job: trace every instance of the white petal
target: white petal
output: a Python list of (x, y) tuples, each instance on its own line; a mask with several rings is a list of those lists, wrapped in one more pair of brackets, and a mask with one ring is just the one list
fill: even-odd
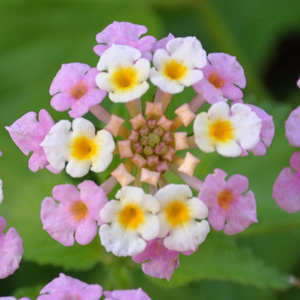
[(231, 118), (234, 125), (237, 128), (236, 133), (236, 139), (240, 143), (242, 148), (246, 150), (251, 150), (256, 146), (260, 139), (260, 133), (262, 124), (262, 120), (258, 117), (256, 113), (253, 112), (249, 106), (242, 104), (237, 104), (233, 105), (231, 110), (233, 114)]
[(57, 170), (61, 170), (65, 167), (65, 163), (69, 158), (70, 155), (69, 150), (69, 146), (72, 133), (70, 131), (71, 127), (71, 123), (66, 120), (61, 120), (52, 127), (41, 144), (40, 144), (43, 148), (46, 155), (48, 161), (51, 166)]
[(208, 222), (205, 219), (200, 222), (190, 222), (187, 226), (183, 227), (179, 227), (175, 230), (168, 236), (164, 240), (164, 245), (170, 250), (181, 251), (179, 252), (186, 251), (194, 251), (197, 249), (198, 245), (202, 243), (205, 239), (210, 230)]
[(116, 87), (112, 80), (110, 79), (111, 75), (107, 73), (102, 72), (98, 74), (97, 75), (95, 79), (97, 86), (101, 89), (105, 91), (110, 92), (114, 91)]
[(213, 123), (214, 122), (218, 120), (229, 120), (229, 112), (230, 110), (228, 104), (225, 102), (218, 102), (214, 104), (213, 104), (209, 110), (208, 111), (209, 120)]
[(131, 186), (127, 186), (123, 187), (117, 192), (116, 197), (117, 199), (121, 199), (122, 204), (127, 205), (131, 204), (135, 204), (140, 205), (142, 202), (145, 196), (145, 194), (142, 188)]
[(164, 209), (167, 204), (177, 199), (180, 201), (184, 200), (184, 202), (188, 198), (192, 196), (192, 192), (188, 185), (180, 184), (169, 184), (164, 187), (158, 190), (154, 197), (160, 202), (161, 206), (161, 210)]
[(208, 209), (204, 202), (199, 199), (200, 198), (193, 197), (187, 201), (187, 205), (189, 209), (189, 214), (191, 218), (199, 219), (203, 219), (207, 217), (208, 215)]
[(81, 160), (70, 158), (70, 159), (66, 167), (66, 171), (71, 177), (75, 178), (79, 178), (84, 176), (89, 172), (90, 166), (90, 160)]
[(92, 138), (94, 138), (95, 134), (95, 128), (92, 122), (89, 121), (83, 118), (77, 118), (73, 120), (72, 125), (73, 132), (75, 136), (81, 136), (83, 135), (91, 139)]
[(141, 97), (149, 88), (149, 86), (148, 82), (144, 81), (145, 82), (135, 84), (134, 87), (133, 87), (129, 89), (118, 89), (113, 92), (109, 93), (109, 96), (110, 100), (116, 103), (125, 103), (136, 99)]
[(193, 126), (195, 137), (195, 141), (199, 148), (203, 151), (207, 153), (209, 153), (215, 151), (215, 143), (209, 136), (210, 120), (209, 122), (208, 114), (205, 112), (201, 112), (196, 118), (194, 122), (194, 126)]
[(186, 37), (184, 38), (177, 38), (173, 39), (168, 42), (166, 47), (168, 51), (172, 53), (172, 57), (180, 61), (181, 60), (185, 62), (190, 68), (195, 68), (193, 67), (201, 68), (205, 66), (207, 62), (206, 57), (206, 53), (203, 49), (201, 44), (199, 40), (194, 37)]
[(139, 238), (135, 232), (130, 231), (123, 228), (116, 223), (114, 223), (110, 226), (106, 224), (101, 226), (99, 231), (101, 243), (105, 248), (108, 252), (112, 252), (115, 256), (131, 256), (139, 254), (145, 250), (147, 243), (143, 239)]
[(150, 214), (148, 214), (144, 216), (144, 221), (143, 225), (140, 226), (138, 230), (142, 237), (146, 240), (150, 240), (154, 239), (158, 236), (160, 228), (160, 224), (158, 216)]
[(101, 209), (100, 213), (100, 217), (103, 222), (109, 223), (117, 221), (119, 216), (119, 212), (121, 211), (122, 207), (122, 206), (120, 202), (121, 201), (111, 200), (109, 202), (105, 204), (105, 206)]

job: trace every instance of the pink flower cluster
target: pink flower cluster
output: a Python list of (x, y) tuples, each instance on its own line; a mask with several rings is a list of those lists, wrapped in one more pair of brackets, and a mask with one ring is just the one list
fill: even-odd
[[(106, 180), (99, 185), (90, 180), (85, 180), (78, 185), (62, 184), (53, 188), (52, 197), (46, 197), (42, 202), (40, 215), (44, 229), (56, 240), (64, 246), (72, 246), (76, 242), (83, 245), (90, 243), (99, 231), (100, 239), (106, 250), (120, 256), (131, 256), (134, 261), (142, 264), (143, 271), (151, 276), (170, 280), (175, 268), (179, 267), (179, 254), (191, 255), (205, 239), (210, 229), (207, 219), (214, 230), (222, 230), (229, 235), (241, 232), (257, 220), (255, 196), (248, 188), (248, 179), (241, 175), (233, 175), (225, 182), (226, 174), (222, 169), (217, 169), (203, 181), (193, 174), (201, 160), (188, 150), (197, 148), (206, 153), (217, 151), (220, 155), (232, 157), (243, 156), (251, 152), (255, 155), (265, 155), (274, 135), (273, 117), (258, 107), (244, 103), (242, 90), (246, 85), (246, 78), (242, 67), (235, 57), (225, 53), (212, 53), (207, 55), (197, 37), (175, 37), (171, 34), (158, 41), (147, 33), (147, 27), (125, 22), (113, 22), (96, 36), (97, 44), (93, 49), (100, 58), (96, 68), (82, 63), (63, 64), (50, 85), (51, 105), (56, 111), (68, 111), (72, 121), (64, 120), (55, 123), (46, 110), (40, 110), (38, 122), (34, 112), (29, 112), (6, 128), (16, 144), (26, 156), (33, 152), (28, 164), (32, 172), (45, 168), (56, 174), (64, 169), (72, 177), (84, 177), (90, 170), (96, 173), (108, 171), (112, 161), (117, 162), (117, 167), (109, 172)], [(188, 101), (184, 96), (180, 105), (174, 112), (176, 117), (166, 115), (174, 94), (179, 94), (189, 87), (196, 96)], [(129, 121), (109, 112), (101, 105), (102, 101), (111, 101), (119, 105), (125, 104), (130, 116)], [(148, 299), (125, 292), (116, 291), (103, 293), (108, 299)], [(142, 97), (151, 85), (158, 87), (152, 101), (143, 103)], [(187, 185), (169, 184), (166, 171), (170, 171), (182, 179)], [(106, 125), (98, 131), (93, 123), (85, 118), (89, 111)], [(42, 289), (47, 293), (37, 299), (53, 299), (47, 294), (54, 290), (54, 283)], [(119, 184), (121, 188), (114, 199), (110, 194), (114, 187)], [(208, 111), (199, 111), (205, 103), (211, 105)], [(188, 126), (193, 123), (193, 133), (188, 132)], [(200, 195), (194, 198), (191, 188)]]
[[(300, 211), (300, 188), (299, 184), (300, 176), (300, 152), (296, 152), (291, 156), (290, 160), (290, 164), (291, 168), (287, 167), (282, 170), (278, 176), (273, 186), (273, 197), (279, 206), (279, 207), (288, 212), (292, 213)], [(289, 144), (296, 147), (300, 147), (300, 133), (299, 129), (300, 123), (300, 106), (299, 106), (291, 112), (287, 119), (285, 123), (285, 134)], [(297, 84), (300, 89), (300, 77)]]
[[(49, 283), (41, 290), (37, 300), (50, 300), (65, 299), (98, 300), (102, 299), (105, 300), (152, 300), (141, 288), (129, 290), (124, 290), (104, 291), (100, 285), (96, 284), (88, 284), (79, 280), (66, 275), (61, 273), (58, 278), (56, 278)], [(0, 297), (0, 299), (5, 300), (17, 300), (13, 297)], [(29, 298), (25, 297), (18, 300), (30, 300)], [(103, 295), (106, 298), (102, 298)]]

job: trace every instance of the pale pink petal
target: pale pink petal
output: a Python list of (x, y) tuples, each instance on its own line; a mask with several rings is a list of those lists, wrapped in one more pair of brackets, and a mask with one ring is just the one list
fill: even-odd
[(13, 274), (19, 267), (22, 257), (24, 251), (23, 248), (23, 242), (16, 229), (14, 228), (10, 228), (5, 235), (3, 232), (6, 226), (6, 222), (4, 218), (0, 216), (0, 279), (3, 279)]
[(287, 212), (292, 213), (300, 211), (300, 187), (299, 183), (300, 179), (300, 152), (295, 152), (290, 159), (290, 163), (293, 168), (296, 168), (296, 172), (293, 172), (291, 168), (287, 167), (282, 170), (276, 180), (273, 186), (273, 192), (272, 196), (280, 207)]
[(300, 120), (300, 106), (297, 107), (297, 108), (292, 111), (285, 122), (285, 133), (286, 137), (291, 145), (297, 147), (299, 147), (300, 145), (300, 132), (299, 128)]
[(105, 300), (151, 300), (151, 299), (140, 287), (139, 289), (133, 290), (122, 290), (106, 291), (104, 292), (105, 298), (106, 296)]
[(61, 273), (59, 277), (54, 279), (49, 283), (40, 291), (40, 295), (36, 300), (43, 300), (66, 299), (70, 299), (91, 300), (99, 300), (102, 295), (102, 288), (99, 284), (94, 284), (90, 285), (77, 279), (65, 275)]
[(142, 53), (142, 57), (151, 60), (152, 56), (151, 52), (154, 46), (156, 39), (152, 36), (145, 36), (141, 38), (141, 35), (145, 34), (149, 30), (144, 26), (135, 24), (127, 22), (118, 22), (114, 21), (113, 23), (109, 25), (101, 32), (97, 34), (96, 39), (99, 44), (94, 47), (94, 50), (97, 55), (101, 56), (105, 50), (109, 48), (112, 44), (121, 45), (127, 45), (137, 49)]
[(155, 239), (148, 242), (147, 247), (141, 254), (136, 255), (132, 257), (133, 261), (139, 263), (143, 263), (142, 268), (144, 273), (153, 277), (160, 278), (165, 278), (169, 281), (174, 271), (179, 265), (179, 261), (178, 257), (180, 252), (170, 250), (166, 248), (163, 244), (163, 239)]

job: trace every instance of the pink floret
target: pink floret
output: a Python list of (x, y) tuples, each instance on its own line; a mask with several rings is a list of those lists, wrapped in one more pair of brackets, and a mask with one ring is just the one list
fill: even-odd
[(75, 240), (80, 244), (85, 245), (91, 242), (98, 232), (98, 227), (103, 223), (99, 215), (102, 208), (107, 202), (108, 200), (105, 193), (102, 188), (97, 185), (92, 181), (86, 180), (78, 185), (79, 191), (74, 185), (68, 184), (55, 186), (53, 189), (53, 198), (49, 197), (45, 198), (42, 203), (40, 216), (43, 224), (43, 229), (47, 231), (50, 235), (53, 238), (63, 245), (66, 246), (74, 246)]
[(61, 68), (56, 75), (50, 87), (50, 94), (53, 96), (51, 100), (51, 106), (58, 111), (65, 111), (70, 109), (69, 114), (73, 119), (84, 115), (88, 112), (90, 107), (102, 102), (106, 95), (105, 91), (99, 89), (96, 85), (95, 78), (99, 71), (95, 68), (91, 68), (89, 65), (80, 63), (70, 63), (68, 64), (63, 64)]
[(165, 278), (169, 281), (174, 271), (179, 265), (179, 261), (178, 257), (180, 252), (168, 250), (163, 244), (163, 239), (158, 238), (147, 242), (147, 248), (140, 254), (136, 255), (132, 257), (133, 261), (138, 263), (142, 263), (142, 269), (144, 273), (153, 277), (158, 278)]
[(227, 175), (222, 169), (216, 169), (214, 174), (207, 176), (203, 184), (199, 198), (208, 206), (209, 210), (208, 220), (211, 226), (216, 230), (220, 230), (224, 229), (225, 234), (231, 235), (243, 231), (251, 225), (252, 223), (257, 222), (256, 203), (253, 192), (249, 191), (245, 193), (248, 188), (248, 180), (245, 176), (239, 175), (232, 175), (226, 182), (225, 179)]
[(6, 226), (6, 222), (4, 218), (0, 216), (0, 279), (6, 278), (14, 273), (19, 267), (22, 257), (24, 251), (23, 248), (23, 242), (15, 228), (10, 228), (5, 235), (3, 232)]
[(142, 57), (143, 57), (151, 61), (152, 57), (151, 50), (152, 52), (153, 48), (156, 41), (155, 37), (149, 35), (144, 37), (140, 38), (143, 34), (147, 33), (148, 29), (142, 25), (133, 24), (128, 22), (120, 22), (114, 21), (113, 23), (107, 26), (104, 30), (97, 34), (96, 41), (101, 45), (97, 45), (93, 48), (95, 53), (100, 56), (113, 44), (120, 45), (127, 45), (137, 49), (142, 53)]
[(285, 133), (286, 137), (291, 145), (296, 147), (300, 147), (300, 132), (299, 128), (300, 122), (300, 106), (297, 107), (297, 108), (292, 111), (285, 122)]
[(241, 89), (246, 86), (246, 80), (242, 66), (238, 62), (235, 57), (232, 56), (225, 53), (212, 53), (207, 56), (208, 62), (202, 70), (204, 74), (204, 78), (194, 85), (194, 89), (200, 94), (202, 94), (205, 99), (208, 103), (212, 104), (216, 103), (220, 101), (234, 100), (242, 98), (243, 96)]
[(61, 273), (59, 277), (54, 279), (48, 284), (40, 291), (40, 295), (36, 300), (53, 300), (62, 299), (98, 300), (102, 297), (102, 286), (95, 284), (90, 285), (79, 280), (65, 275)]
[(104, 292), (105, 298), (106, 296), (105, 300), (151, 300), (151, 298), (140, 288), (136, 289), (130, 290), (122, 290), (106, 291)]
[[(40, 144), (48, 133), (52, 127), (55, 123), (49, 113), (43, 108), (39, 113), (39, 121), (37, 121), (37, 117), (35, 112), (29, 112), (17, 120), (10, 126), (5, 127), (14, 142), (25, 155), (29, 155), (30, 152), (33, 152), (29, 160), (29, 168), (32, 172), (36, 172), (40, 169), (43, 169), (49, 165), (45, 154), (43, 149)], [(57, 173), (57, 170), (49, 169), (52, 172)]]
[[(273, 187), (273, 192), (272, 196), (280, 207), (287, 212), (292, 213), (300, 211), (300, 187), (299, 183), (300, 179), (300, 152), (296, 152), (291, 156), (290, 160), (290, 164), (292, 168), (287, 167), (282, 170), (276, 180)], [(292, 169), (296, 171), (294, 173)]]

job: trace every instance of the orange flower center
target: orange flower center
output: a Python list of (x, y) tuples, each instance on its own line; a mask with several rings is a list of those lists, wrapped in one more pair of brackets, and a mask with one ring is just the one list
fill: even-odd
[(217, 71), (213, 71), (213, 72), (209, 77), (208, 79), (210, 83), (216, 87), (216, 88), (220, 88), (223, 87), (225, 82), (223, 78), (219, 75)]
[(88, 215), (88, 209), (86, 205), (82, 201), (78, 201), (74, 203), (69, 209), (75, 221), (79, 221), (87, 217)]
[(133, 68), (130, 67), (126, 68), (121, 68), (113, 73), (113, 80), (118, 89), (126, 89), (131, 88), (135, 85), (137, 80), (137, 76), (136, 72)]
[(78, 100), (82, 97), (87, 93), (88, 89), (84, 82), (80, 82), (82, 81), (78, 82), (75, 86), (70, 88), (70, 92), (74, 99)]
[(128, 227), (132, 229), (136, 229), (143, 221), (143, 211), (136, 205), (127, 205), (126, 207), (121, 210), (119, 217), (119, 223), (120, 223), (125, 227), (127, 228)]
[(210, 136), (217, 141), (224, 142), (233, 139), (233, 130), (231, 126), (231, 122), (229, 121), (221, 121), (219, 120), (211, 124), (209, 132)]
[(97, 146), (95, 142), (93, 140), (83, 136), (84, 137), (76, 137), (73, 143), (72, 148), (72, 156), (80, 160), (89, 159), (96, 154), (97, 150)]
[(229, 207), (231, 203), (234, 199), (234, 195), (228, 190), (224, 190), (220, 192), (218, 196), (218, 202), (219, 206), (220, 206), (227, 211), (229, 210)]
[(174, 227), (179, 226), (177, 225), (182, 225), (190, 219), (188, 208), (184, 203), (178, 201), (174, 201), (167, 206), (166, 210), (166, 214), (168, 222)]
[(187, 68), (186, 66), (181, 64), (174, 60), (171, 60), (171, 62), (167, 64), (166, 65), (164, 69), (164, 74), (168, 77), (173, 80), (178, 80), (184, 76), (186, 74)]

